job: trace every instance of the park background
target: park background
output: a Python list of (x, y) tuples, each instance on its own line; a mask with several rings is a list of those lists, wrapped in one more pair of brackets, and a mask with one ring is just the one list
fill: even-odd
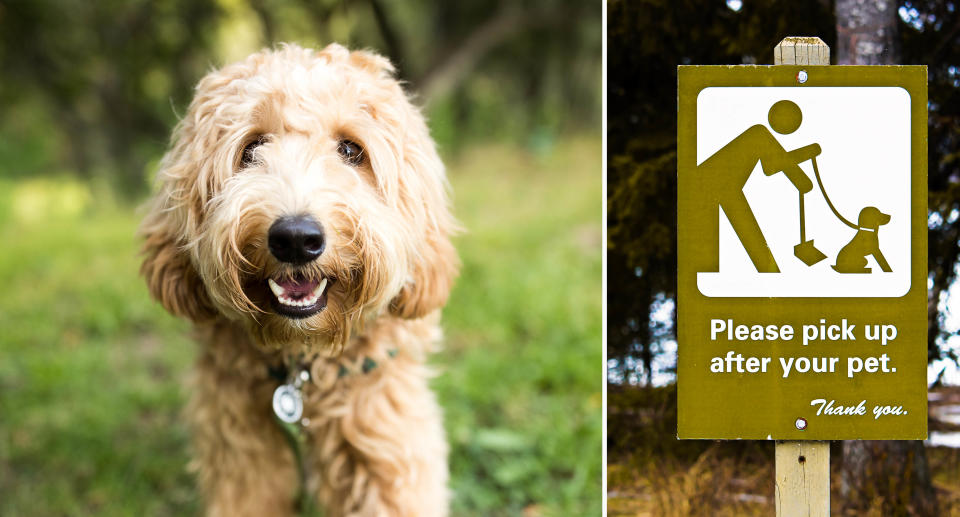
[(931, 440), (924, 442), (832, 442), (831, 447), (831, 502), (833, 515), (960, 515), (960, 327), (957, 278), (960, 229), (960, 2), (885, 0), (609, 0), (607, 9), (608, 103), (607, 377), (608, 381), (608, 514), (685, 516), (770, 515), (774, 513), (774, 444), (769, 441), (677, 441), (676, 436), (676, 205), (677, 65), (773, 64), (773, 48), (786, 36), (818, 36), (830, 46), (832, 64), (923, 64), (928, 66), (929, 120), (929, 254), (928, 343)]
[(409, 1), (269, 0), (0, 0), (0, 323), (0, 516), (53, 515), (197, 515), (202, 508), (190, 473), (188, 435), (179, 413), (186, 399), (182, 382), (196, 352), (187, 324), (168, 315), (150, 297), (138, 273), (137, 208), (145, 198), (171, 130), (188, 105), (194, 84), (211, 69), (283, 40), (317, 48), (334, 41), (388, 54), (425, 113), (446, 163), (454, 193), (454, 211), (467, 230), (454, 241), (465, 264), (444, 315), (446, 348), (432, 360), (440, 372), (433, 384), (444, 410), (450, 443), (454, 515), (598, 515), (601, 507), (602, 439), (601, 308), (601, 2), (594, 0)]

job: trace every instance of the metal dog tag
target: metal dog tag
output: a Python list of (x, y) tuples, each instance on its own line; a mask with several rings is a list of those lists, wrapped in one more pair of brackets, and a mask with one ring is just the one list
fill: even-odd
[(289, 384), (285, 384), (280, 386), (275, 390), (272, 403), (274, 412), (279, 419), (287, 423), (295, 423), (299, 422), (303, 414), (303, 404), (301, 392), (296, 386)]

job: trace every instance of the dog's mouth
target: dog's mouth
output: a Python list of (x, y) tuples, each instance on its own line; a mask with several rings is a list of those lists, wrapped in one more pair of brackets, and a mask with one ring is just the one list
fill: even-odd
[(327, 292), (334, 279), (321, 276), (320, 278), (295, 277), (291, 278), (267, 278), (267, 284), (273, 295), (271, 302), (273, 308), (278, 314), (295, 319), (307, 318), (325, 309), (327, 305)]

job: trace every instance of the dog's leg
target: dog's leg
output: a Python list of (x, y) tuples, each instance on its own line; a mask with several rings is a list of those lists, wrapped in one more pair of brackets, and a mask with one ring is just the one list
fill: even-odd
[[(207, 515), (212, 517), (271, 516), (289, 516), (293, 514), (295, 495), (299, 489), (299, 481), (291, 450), (272, 417), (271, 402), (273, 386), (262, 357), (258, 357), (242, 337), (232, 336), (239, 340), (228, 344), (208, 343), (198, 361), (192, 383), (191, 400), (187, 412), (193, 428), (196, 459), (192, 466), (197, 470), (200, 484), (206, 500)], [(229, 332), (215, 337), (228, 342)]]
[(879, 248), (876, 248), (873, 255), (878, 264), (884, 272), (891, 272), (892, 270)]
[(402, 517), (439, 517), (447, 515), (449, 496), (447, 486), (447, 447), (439, 408), (427, 385), (427, 377), (424, 367), (402, 357), (387, 361), (368, 373), (350, 374), (339, 379), (335, 388), (311, 404), (318, 416), (311, 419), (313, 472), (317, 474), (314, 485), (320, 503), (331, 517), (358, 517), (379, 516)]

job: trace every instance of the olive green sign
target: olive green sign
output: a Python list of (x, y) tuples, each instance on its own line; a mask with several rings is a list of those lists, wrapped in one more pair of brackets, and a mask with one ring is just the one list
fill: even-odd
[(706, 439), (926, 439), (927, 296), (926, 291), (927, 110), (926, 67), (918, 66), (681, 66), (679, 70), (678, 181), (678, 437)]

